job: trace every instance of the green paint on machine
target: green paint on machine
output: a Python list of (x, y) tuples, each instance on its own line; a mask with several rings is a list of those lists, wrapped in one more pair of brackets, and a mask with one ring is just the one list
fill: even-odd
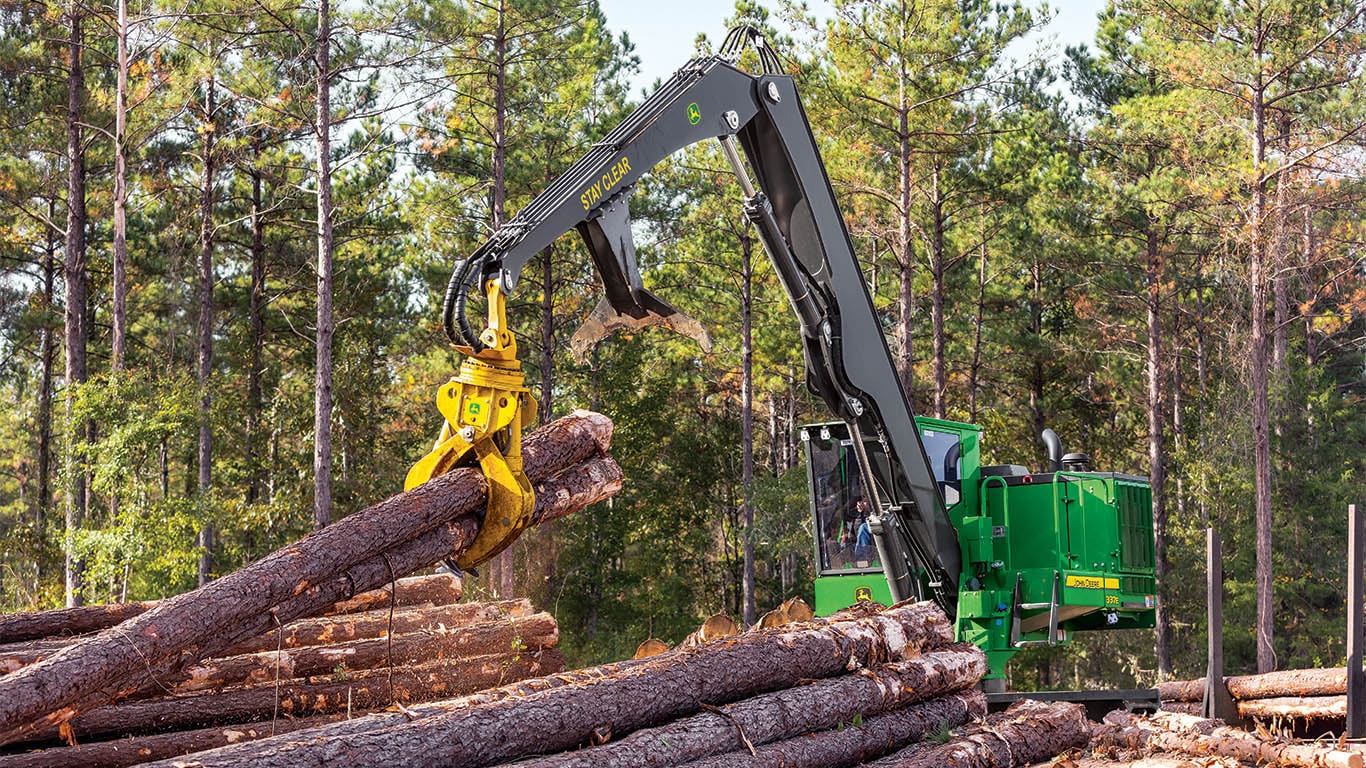
[[(1068, 643), (1076, 631), (1154, 627), (1155, 570), (1150, 487), (1145, 477), (1095, 471), (1077, 459), (1061, 468), (1032, 472), (1018, 465), (980, 466), (981, 427), (918, 416), (916, 421), (950, 519), (956, 530), (963, 564), (955, 620), (957, 639), (983, 647), (992, 668), (987, 678), (1003, 678), (1006, 662), (1020, 649)], [(803, 427), (818, 570), (814, 591), (816, 615), (828, 615), (863, 600), (891, 603), (891, 595), (867, 521), (869, 509), (847, 425), (839, 422)]]

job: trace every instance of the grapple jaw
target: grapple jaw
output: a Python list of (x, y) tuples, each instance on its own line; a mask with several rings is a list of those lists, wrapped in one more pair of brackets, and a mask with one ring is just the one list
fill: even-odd
[(525, 382), (513, 335), (505, 326), (505, 298), (495, 280), (488, 283), (490, 325), (480, 336), (486, 347), (478, 352), (467, 349), (458, 374), (437, 390), (437, 407), (445, 418), (436, 446), (410, 469), (404, 484), (407, 491), (459, 466), (477, 462), (488, 481), (488, 500), (484, 518), (474, 542), (453, 560), (462, 569), (471, 569), (503, 551), (530, 522), (535, 501), (534, 492), (522, 466), (521, 437), (525, 425), (535, 422), (538, 407)]

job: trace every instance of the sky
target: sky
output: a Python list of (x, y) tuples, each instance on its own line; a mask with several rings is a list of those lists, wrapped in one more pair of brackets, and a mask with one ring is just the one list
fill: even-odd
[[(599, 0), (610, 29), (617, 33), (626, 32), (636, 47), (636, 53), (640, 60), (640, 72), (633, 80), (634, 92), (647, 88), (657, 79), (664, 80), (693, 56), (696, 36), (704, 32), (715, 46), (726, 35), (723, 20), (733, 13), (734, 0), (685, 0), (681, 2), (658, 2), (651, 0)], [(1017, 52), (1048, 43), (1055, 56), (1060, 56), (1064, 46), (1092, 42), (1097, 26), (1096, 14), (1105, 6), (1105, 0), (1056, 0), (1052, 3), (1053, 19), (1047, 26), (1017, 47)], [(810, 10), (819, 17), (830, 14), (826, 0), (807, 0)], [(777, 3), (765, 3), (773, 10)]]

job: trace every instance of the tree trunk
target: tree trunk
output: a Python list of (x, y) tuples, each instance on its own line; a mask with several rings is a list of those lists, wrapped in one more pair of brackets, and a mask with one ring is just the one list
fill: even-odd
[(1056, 756), (1087, 743), (1091, 734), (1091, 726), (1081, 705), (1072, 703), (1046, 703), (1023, 699), (1005, 711), (989, 716), (983, 728), (940, 745), (917, 745), (909, 750), (868, 764), (868, 768), (938, 768), (949, 765), (959, 768), (992, 768), (1027, 765), (1033, 761)]
[[(904, 105), (905, 98), (904, 91), (901, 95), (902, 105), (898, 112), (898, 172), (898, 238), (896, 259), (898, 276), (897, 308), (898, 312), (896, 366), (902, 388), (909, 404), (915, 409), (912, 337), (912, 326), (914, 319), (913, 281), (914, 275), (914, 256), (911, 241), (911, 212), (910, 208), (911, 188), (910, 169), (911, 159), (908, 122), (908, 108)], [(901, 80), (905, 80), (904, 64)]]
[(1286, 670), (1264, 674), (1229, 677), (1226, 682), (1231, 696), (1240, 700), (1276, 697), (1303, 697), (1346, 694), (1346, 671), (1344, 667), (1331, 668)]
[(52, 748), (12, 756), (0, 756), (0, 768), (65, 768), (78, 765), (84, 768), (123, 768), (154, 760), (174, 758), (213, 748), (321, 726), (345, 718), (347, 714), (340, 713), (306, 718), (281, 717), (252, 724), (223, 726)]
[(257, 134), (252, 142), (250, 222), (251, 230), (251, 275), (249, 305), (249, 352), (247, 376), (247, 404), (245, 424), (244, 457), (248, 475), (246, 500), (249, 504), (258, 502), (262, 499), (263, 482), (259, 448), (261, 439), (262, 387), (261, 377), (263, 364), (265, 293), (266, 280), (265, 269), (264, 223), (262, 188), (262, 174), (259, 167), (262, 160), (262, 138)]
[[(197, 379), (199, 402), (199, 429), (197, 449), (198, 484), (197, 491), (203, 511), (209, 508), (212, 489), (212, 454), (211, 383), (213, 359), (213, 269), (215, 184), (216, 164), (216, 82), (211, 74), (204, 81), (204, 113), (201, 125), (202, 139), (202, 173), (200, 195), (200, 220), (199, 249)], [(199, 559), (198, 566), (198, 583), (201, 587), (209, 582), (212, 562), (213, 528), (211, 521), (204, 519), (198, 534)]]
[[(354, 589), (366, 589), (465, 549), (478, 529), (477, 512), (485, 497), (485, 481), (478, 469), (464, 468), (449, 473), (349, 517), (199, 589), (169, 599), (111, 632), (105, 632), (0, 680), (0, 736), (10, 740), (22, 726), (45, 716), (56, 723), (75, 713), (62, 709), (172, 657), (205, 658), (247, 637), (263, 634), (279, 622), (314, 613)], [(596, 414), (579, 412), (526, 436), (523, 448), (525, 472), (534, 482), (576, 465), (602, 451), (610, 439), (610, 421)], [(537, 509), (542, 518), (571, 511), (575, 503), (595, 501), (620, 489), (620, 475), (614, 464), (588, 476), (581, 496), (571, 488), (548, 488), (537, 494)], [(426, 542), (449, 549), (434, 551)]]
[(754, 243), (748, 225), (745, 221), (740, 239), (741, 254), (741, 319), (741, 458), (742, 462), (741, 493), (741, 519), (743, 535), (742, 618), (744, 627), (753, 626), (757, 615), (755, 589), (754, 514), (754, 433), (753, 319), (754, 304), (752, 259)]
[(931, 181), (931, 197), (932, 235), (930, 261), (932, 284), (931, 322), (932, 328), (932, 377), (934, 381), (933, 412), (934, 418), (945, 419), (947, 414), (946, 404), (947, 382), (945, 313), (947, 263), (945, 253), (945, 224), (944, 201), (940, 188), (941, 170), (936, 158)]
[(315, 531), (331, 523), (332, 481), (331, 417), (333, 404), (332, 381), (332, 347), (334, 324), (332, 304), (333, 278), (333, 217), (331, 160), (330, 47), (331, 41), (330, 0), (318, 0), (317, 34), (315, 43), (316, 107), (315, 137), (316, 141), (317, 211), (317, 262), (314, 449), (314, 497), (313, 520)]
[(113, 137), (114, 163), (112, 270), (112, 312), (111, 371), (122, 372), (125, 367), (126, 341), (127, 253), (126, 237), (127, 223), (127, 190), (126, 129), (129, 62), (128, 42), (129, 28), (126, 0), (116, 0), (117, 19), (115, 31), (117, 54), (115, 99), (115, 128)]
[(549, 614), (541, 613), (530, 617), (458, 627), (433, 629), (414, 634), (393, 633), (387, 636), (346, 641), (286, 650), (264, 650), (257, 653), (207, 660), (186, 669), (180, 678), (162, 678), (162, 683), (177, 694), (220, 689), (237, 685), (260, 685), (279, 678), (300, 678), (325, 675), (341, 670), (352, 671), (416, 665), (444, 658), (465, 658), (546, 650), (558, 644), (558, 625)]
[(74, 413), (74, 387), (87, 379), (86, 347), (88, 338), (86, 323), (87, 298), (86, 289), (86, 178), (84, 132), (83, 8), (79, 0), (72, 0), (68, 5), (69, 26), (66, 129), (68, 173), (64, 268), (65, 296), (64, 314), (66, 359), (65, 374), (65, 438), (66, 491), (64, 559), (66, 605), (71, 608), (83, 604), (82, 563), (73, 550), (73, 539), (88, 512), (86, 465), (77, 450), (78, 442), (84, 438), (85, 425), (76, 423)]
[(986, 288), (988, 272), (988, 248), (985, 233), (983, 230), (978, 263), (977, 292), (974, 304), (973, 329), (974, 336), (968, 386), (969, 408), (969, 423), (977, 423), (979, 410), (978, 397), (981, 381), (984, 318), (985, 314)]
[[(1152, 492), (1153, 531), (1155, 543), (1154, 564), (1157, 583), (1164, 586), (1168, 570), (1166, 538), (1167, 534), (1166, 494), (1165, 489), (1166, 472), (1164, 434), (1162, 347), (1161, 311), (1164, 270), (1156, 222), (1149, 220), (1145, 229), (1146, 268), (1145, 272), (1147, 325), (1146, 366), (1149, 476)], [(1171, 619), (1167, 603), (1160, 588), (1156, 597), (1155, 642), (1159, 676), (1166, 677), (1172, 673), (1171, 642)]]
[[(973, 645), (956, 645), (901, 662), (875, 667), (858, 674), (844, 675), (758, 696), (651, 729), (636, 732), (622, 740), (597, 747), (520, 763), (518, 768), (637, 768), (643, 766), (671, 766), (720, 754), (725, 759), (741, 758), (727, 765), (744, 764), (743, 756), (726, 754), (833, 728), (839, 724), (880, 714), (974, 685), (987, 670), (986, 656)], [(772, 763), (767, 755), (755, 764)], [(961, 708), (965, 717), (970, 707)]]
[(1246, 719), (1258, 718), (1262, 719), (1283, 720), (1341, 719), (1347, 717), (1347, 698), (1344, 694), (1335, 696), (1291, 697), (1276, 697), (1239, 701), (1238, 706), (1239, 715)]
[(468, 603), (412, 607), (391, 612), (388, 608), (344, 616), (307, 618), (292, 622), (277, 632), (271, 632), (239, 643), (223, 651), (223, 656), (230, 656), (322, 645), (402, 634), (450, 629), (483, 622), (512, 620), (529, 616), (534, 612), (528, 600), (511, 600), (486, 603)]
[(858, 715), (835, 728), (802, 735), (756, 748), (753, 752), (737, 751), (684, 764), (688, 768), (837, 768), (858, 765), (886, 754), (891, 750), (916, 742), (935, 732), (958, 726), (986, 713), (986, 697), (979, 691), (964, 691), (862, 719)]
[[(506, 654), (442, 660), (419, 665), (365, 670), (306, 681), (292, 680), (277, 686), (270, 680), (261, 685), (220, 692), (170, 696), (103, 707), (80, 715), (66, 724), (78, 742), (122, 736), (259, 721), (277, 712), (290, 717), (305, 717), (350, 711), (382, 708), (396, 702), (420, 702), (470, 693), (517, 679), (563, 671), (564, 656), (555, 649), (536, 653)], [(49, 741), (61, 738), (55, 728), (39, 735), (39, 740)]]
[(305, 741), (276, 740), (220, 749), (197, 756), (200, 767), (271, 764), (330, 765), (343, 758), (351, 768), (391, 765), (395, 754), (420, 754), (430, 763), (476, 768), (525, 756), (567, 749), (594, 738), (600, 739), (692, 714), (705, 704), (718, 705), (811, 680), (844, 673), (852, 665), (865, 665), (947, 644), (951, 635), (951, 625), (933, 603), (920, 603), (895, 608), (876, 616), (784, 632), (746, 633), (726, 643), (707, 645), (688, 653), (669, 653), (638, 662), (609, 677), (557, 688), (523, 699), (510, 699), (415, 719), (409, 723), (370, 731), (363, 721), (347, 723), (347, 732), (320, 731)]
[[(44, 319), (41, 332), (40, 373), (37, 420), (37, 439), (38, 489), (34, 525), (36, 535), (41, 538), (45, 536), (48, 518), (52, 511), (52, 445), (53, 429), (52, 402), (56, 348), (56, 331), (49, 316)], [(43, 292), (45, 313), (53, 313), (54, 307), (57, 239), (57, 231), (49, 223), (45, 228), (47, 242), (43, 262)], [(50, 199), (48, 205), (48, 222), (55, 221), (55, 200)]]

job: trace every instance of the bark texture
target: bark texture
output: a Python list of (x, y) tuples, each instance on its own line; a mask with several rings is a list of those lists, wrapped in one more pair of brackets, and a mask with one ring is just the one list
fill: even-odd
[(1149, 720), (1144, 720), (1122, 712), (1113, 712), (1105, 717), (1106, 725), (1093, 741), (1095, 745), (1124, 749), (1153, 749), (1197, 756), (1221, 756), (1260, 764), (1268, 763), (1305, 768), (1363, 768), (1362, 754), (1305, 744), (1290, 744), (1276, 741), (1223, 725), (1221, 721), (1174, 713), (1159, 713)]
[(844, 722), (881, 713), (974, 685), (988, 670), (985, 654), (974, 645), (958, 644), (914, 658), (751, 698), (659, 727), (635, 732), (618, 742), (520, 764), (520, 768), (639, 768), (643, 766), (669, 766), (718, 754), (743, 751), (747, 748), (832, 728)]
[(75, 765), (84, 768), (121, 768), (159, 759), (177, 757), (230, 744), (240, 743), (319, 726), (345, 718), (344, 713), (306, 718), (282, 717), (244, 725), (220, 726), (45, 749), (12, 756), (0, 756), (0, 768), (68, 768)]
[(448, 629), (427, 630), (416, 633), (356, 640), (288, 650), (270, 651), (204, 661), (187, 669), (180, 681), (162, 679), (176, 693), (213, 690), (240, 684), (255, 685), (275, 680), (333, 674), (339, 670), (354, 671), (403, 666), (447, 659), (538, 651), (554, 647), (559, 639), (558, 625), (550, 614), (540, 613), (530, 617)]
[(1028, 765), (1034, 761), (1059, 755), (1069, 750), (1086, 744), (1091, 736), (1092, 725), (1086, 717), (1084, 708), (1077, 704), (1057, 702), (1049, 703), (1022, 699), (1004, 712), (989, 716), (984, 727), (944, 744), (926, 748), (913, 748), (909, 754), (898, 753), (869, 764), (869, 768), (940, 768), (947, 765), (956, 768), (1008, 768)]
[(108, 628), (140, 614), (154, 606), (156, 602), (134, 602), (69, 608), (45, 611), (0, 615), (0, 643), (6, 644), (52, 637), (80, 635)]
[(896, 659), (948, 644), (952, 625), (932, 602), (900, 605), (878, 616), (794, 630), (748, 633), (727, 641), (641, 661), (610, 676), (580, 684), (558, 687), (524, 698), (461, 709), (378, 730), (348, 734), (320, 734), (304, 742), (277, 739), (202, 753), (194, 764), (203, 766), (274, 765), (346, 766), (391, 766), (394, 754), (420, 754), (429, 765), (485, 766), (532, 754), (564, 750), (590, 740), (605, 738), (692, 714), (705, 704), (721, 704)]
[(398, 667), (339, 674), (335, 676), (283, 682), (278, 688), (272, 683), (214, 693), (171, 696), (108, 706), (78, 716), (59, 728), (50, 729), (39, 736), (38, 741), (54, 741), (69, 736), (80, 742), (129, 735), (252, 722), (270, 718), (275, 714), (299, 717), (384, 708), (394, 703), (421, 702), (466, 694), (515, 680), (564, 670), (564, 657), (557, 649), (536, 653), (496, 655), (436, 661), (404, 668)]
[(834, 768), (857, 765), (924, 738), (929, 733), (957, 726), (986, 712), (986, 699), (979, 691), (965, 691), (868, 718), (860, 724), (846, 723), (845, 727), (809, 734), (759, 747), (752, 753), (739, 751), (685, 764), (689, 768)]
[[(348, 517), (204, 587), (167, 600), (135, 618), (0, 679), (0, 736), (7, 743), (23, 736), (21, 730), (41, 719), (55, 724), (76, 714), (71, 706), (174, 656), (186, 661), (209, 656), (247, 637), (262, 634), (279, 622), (311, 614), (358, 588), (368, 589), (467, 547), (478, 527), (476, 515), (486, 493), (483, 477), (475, 468), (454, 471)], [(580, 412), (527, 435), (523, 447), (525, 472), (535, 481), (577, 465), (604, 451), (610, 440), (611, 422), (601, 415)], [(620, 487), (620, 473), (608, 459), (587, 485), (555, 488), (537, 498), (538, 519), (571, 512), (574, 504)], [(450, 548), (423, 562), (404, 561), (398, 556), (429, 555), (423, 534), (434, 532)], [(377, 561), (368, 582), (360, 576), (366, 561)], [(345, 593), (313, 588), (338, 584)], [(405, 552), (405, 542), (423, 551)]]
[(403, 607), (427, 604), (441, 606), (458, 602), (463, 596), (463, 580), (449, 572), (429, 575), (402, 578), (391, 584), (357, 594), (345, 600), (339, 601), (326, 611), (327, 614), (348, 614), (382, 609), (387, 610), (390, 606)]
[(445, 605), (421, 605), (394, 611), (392, 617), (386, 608), (350, 615), (309, 618), (292, 622), (277, 632), (268, 633), (237, 644), (222, 653), (228, 656), (330, 644), (349, 641), (457, 627), (483, 622), (521, 618), (533, 614), (530, 600), (516, 600)]
[(1238, 705), (1239, 715), (1244, 718), (1280, 719), (1338, 719), (1345, 718), (1347, 714), (1347, 698), (1344, 694), (1337, 696), (1279, 697), (1240, 701)]
[[(1226, 685), (1233, 698), (1240, 700), (1287, 697), (1304, 697), (1342, 695), (1346, 693), (1346, 667), (1271, 671), (1271, 673), (1226, 677)], [(1158, 683), (1157, 690), (1162, 701), (1201, 701), (1205, 685), (1205, 678), (1195, 680)]]

